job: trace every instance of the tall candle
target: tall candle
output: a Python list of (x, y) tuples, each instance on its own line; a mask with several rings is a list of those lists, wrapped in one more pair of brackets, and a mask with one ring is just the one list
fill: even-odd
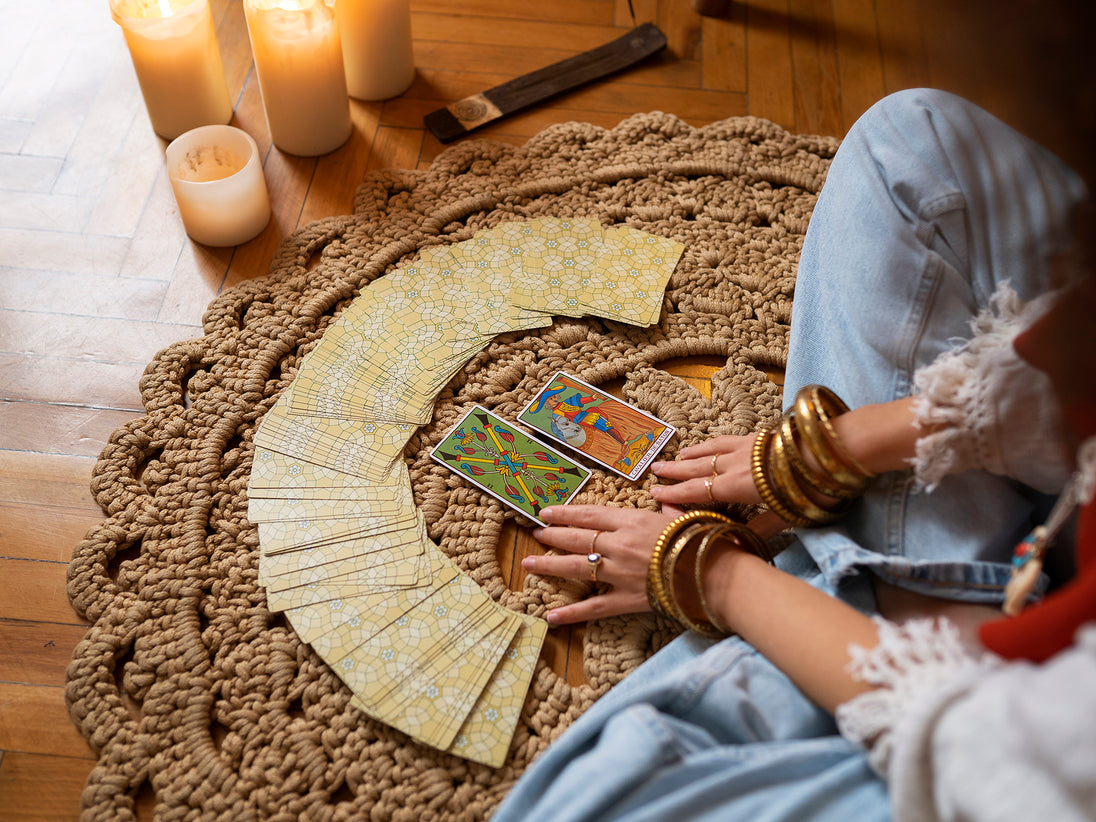
[(122, 28), (153, 129), (161, 136), (169, 140), (197, 126), (228, 123), (232, 116), (232, 107), (214, 29), (208, 0), (110, 0), (111, 16)]
[(233, 246), (248, 241), (260, 233), (268, 223), (271, 214), (268, 194), (256, 143), (245, 131), (226, 125), (215, 125), (197, 128), (181, 135), (166, 148), (166, 161), (169, 178), (184, 226), (189, 236), (197, 242), (212, 246)]
[(290, 154), (313, 156), (330, 152), (347, 140), (351, 132), (349, 102), (337, 23), (331, 0), (244, 0), (244, 9), (263, 103), (272, 140), (278, 148)]
[(415, 72), (413, 61), (410, 5), (409, 0), (337, 0), (336, 8), (349, 93), (353, 97), (364, 100), (384, 100), (399, 95), (411, 85)]

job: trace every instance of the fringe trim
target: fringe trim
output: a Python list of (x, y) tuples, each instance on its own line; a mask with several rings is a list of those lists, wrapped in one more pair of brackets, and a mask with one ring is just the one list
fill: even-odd
[(961, 641), (957, 627), (948, 619), (916, 619), (899, 625), (876, 616), (879, 644), (870, 649), (855, 645), (849, 645), (850, 662), (847, 669), (854, 678), (877, 687), (839, 706), (835, 714), (840, 731), (847, 738), (869, 749), (869, 761), (878, 774), (886, 778), (893, 748), (893, 735), (900, 721), (912, 713), (911, 706), (924, 696), (950, 690), (949, 685), (967, 682), (972, 674), (1003, 663), (997, 656), (986, 653), (976, 655)]
[(1002, 459), (993, 446), (994, 402), (1000, 388), (994, 352), (1010, 353), (1013, 338), (1046, 310), (1049, 294), (1025, 304), (1007, 281), (1000, 284), (985, 309), (970, 321), (974, 336), (958, 348), (941, 355), (932, 363), (917, 370), (914, 376), (915, 397), (913, 409), (916, 424), (923, 429), (941, 428), (918, 438), (914, 457), (911, 461), (919, 490), (932, 491), (946, 475), (981, 466), (995, 473), (1004, 473)]

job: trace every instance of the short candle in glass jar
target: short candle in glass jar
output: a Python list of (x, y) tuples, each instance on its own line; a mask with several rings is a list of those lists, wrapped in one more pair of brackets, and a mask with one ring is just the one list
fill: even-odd
[(208, 0), (110, 0), (111, 16), (122, 28), (153, 129), (161, 137), (170, 140), (191, 129), (203, 125), (229, 123), (233, 111), (217, 43)]
[(180, 136), (167, 147), (166, 158), (169, 178), (186, 232), (194, 241), (211, 246), (234, 246), (254, 238), (266, 227), (271, 214), (268, 194), (256, 143), (246, 132), (229, 126), (216, 125), (197, 128)]

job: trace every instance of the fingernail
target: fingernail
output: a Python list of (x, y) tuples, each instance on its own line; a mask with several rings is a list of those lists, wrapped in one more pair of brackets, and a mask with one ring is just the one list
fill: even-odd
[(535, 563), (535, 557), (530, 557), (522, 558), (521, 564), (523, 569), (527, 570), (533, 570)]
[(556, 507), (554, 506), (541, 509), (541, 515), (543, 519), (549, 520), (553, 518), (555, 514)]
[(546, 621), (549, 623), (554, 625), (559, 623), (559, 619), (558, 614), (554, 611), (549, 611), (546, 615)]
[(651, 464), (651, 470), (656, 473), (662, 469), (665, 463), (662, 461), (657, 461)]

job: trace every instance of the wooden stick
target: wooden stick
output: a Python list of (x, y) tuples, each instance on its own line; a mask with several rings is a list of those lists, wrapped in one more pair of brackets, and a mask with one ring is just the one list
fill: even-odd
[(663, 49), (667, 43), (666, 35), (652, 23), (644, 23), (623, 36), (606, 44), (521, 76), (488, 90), (457, 101), (426, 115), (423, 122), (440, 142), (449, 143), (483, 126), (528, 107), (631, 66)]

